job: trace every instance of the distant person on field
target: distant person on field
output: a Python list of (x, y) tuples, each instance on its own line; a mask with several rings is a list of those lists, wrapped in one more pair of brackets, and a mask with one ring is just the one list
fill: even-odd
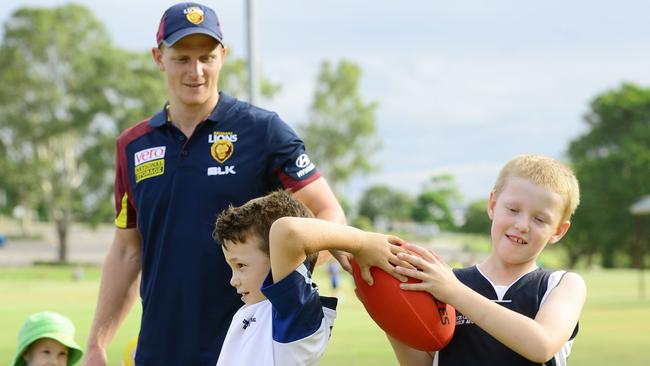
[(12, 366), (70, 366), (76, 364), (81, 358), (83, 354), (83, 349), (74, 341), (75, 328), (71, 320), (64, 316), (53, 312), (40, 312), (29, 316), (24, 323), (18, 334), (18, 347), (14, 361)]
[[(335, 249), (350, 252), (363, 267), (376, 266), (394, 274), (394, 264), (400, 263), (395, 254), (401, 250), (397, 244), (404, 243), (399, 238), (387, 235), (365, 232), (351, 227), (313, 218), (308, 208), (285, 191), (277, 191), (261, 198), (254, 199), (239, 207), (230, 206), (219, 215), (213, 237), (221, 244), (224, 256), (232, 271), (230, 283), (236, 290), (244, 304), (233, 317), (216, 365), (231, 366), (266, 365), (271, 366), (302, 366), (315, 365), (322, 356), (328, 343), (336, 313), (337, 298), (319, 296), (317, 285), (312, 282), (311, 274), (318, 251)], [(369, 270), (363, 270), (365, 281), (372, 282)], [(402, 275), (394, 275), (405, 280)]]
[(557, 160), (537, 155), (521, 155), (514, 158), (504, 166), (489, 197), (487, 212), (491, 220), (492, 252), (484, 261), (475, 266), (453, 270), (435, 253), (407, 243), (403, 247), (418, 255), (401, 253), (397, 256), (418, 268), (396, 267), (397, 272), (418, 279), (423, 282), (400, 284), (404, 290), (429, 292), (432, 296), (453, 306), (457, 311), (455, 334), (449, 345), (434, 354), (415, 350), (389, 337), (400, 364), (407, 365), (507, 365), (565, 365), (578, 330), (578, 321), (586, 296), (585, 281), (576, 273), (538, 268), (538, 256), (545, 247), (556, 243), (565, 235), (570, 225), (570, 220), (579, 202), (579, 189), (577, 179), (569, 168)]
[(330, 279), (330, 283), (331, 287), (335, 294), (338, 292), (340, 279), (340, 267), (338, 263), (334, 260), (330, 260), (327, 264), (327, 271)]

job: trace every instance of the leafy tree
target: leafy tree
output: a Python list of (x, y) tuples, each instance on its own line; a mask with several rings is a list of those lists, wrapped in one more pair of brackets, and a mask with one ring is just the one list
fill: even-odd
[(324, 62), (319, 75), (313, 102), (311, 108), (309, 122), (301, 127), (301, 134), (308, 148), (310, 156), (317, 163), (320, 170), (324, 172), (335, 191), (355, 174), (364, 174), (370, 172), (374, 167), (369, 158), (380, 146), (379, 142), (375, 135), (376, 131), (375, 113), (377, 102), (364, 103), (359, 93), (359, 82), (361, 75), (361, 70), (355, 63), (343, 60), (335, 68), (328, 62)]
[[(113, 46), (105, 28), (87, 8), (72, 4), (53, 8), (24, 7), (14, 12), (4, 26), (4, 37), (0, 46), (0, 124), (0, 191), (7, 195), (5, 213), (19, 203), (28, 212), (43, 211), (45, 218), (55, 222), (59, 239), (59, 261), (67, 261), (67, 232), (72, 219), (92, 223), (111, 220), (113, 215), (112, 194), (115, 139), (119, 132), (159, 110), (166, 97), (164, 78), (152, 60), (150, 51), (130, 52)], [(246, 89), (245, 64), (240, 58), (226, 64), (221, 77), (221, 87), (235, 95)], [(262, 94), (269, 98), (280, 87), (262, 79)]]
[(408, 194), (390, 188), (384, 185), (376, 185), (365, 190), (359, 202), (359, 215), (367, 217), (374, 223), (377, 217), (383, 217), (394, 220), (402, 220), (410, 218), (410, 211), (413, 204), (413, 200)]
[(570, 142), (569, 155), (581, 185), (581, 203), (575, 216), (567, 238), (571, 245), (565, 245), (573, 263), (583, 256), (591, 257), (596, 253), (601, 255), (604, 267), (611, 267), (617, 264), (614, 260), (617, 253), (628, 254), (632, 260), (634, 236), (634, 220), (627, 209), (640, 197), (650, 192), (650, 124), (650, 89), (626, 82), (620, 88), (611, 90), (596, 96), (591, 103), (591, 108), (584, 118), (589, 131)]
[(437, 175), (432, 177), (428, 183), (426, 183), (422, 191), (417, 197), (411, 212), (412, 219), (417, 222), (423, 222), (436, 223), (441, 230), (452, 230), (456, 228), (455, 218), (452, 208), (460, 202), (461, 198), (460, 192), (451, 175)]
[[(243, 58), (238, 58), (232, 59), (228, 57), (225, 62), (219, 78), (219, 89), (225, 91), (229, 94), (241, 99), (245, 99), (248, 93), (247, 74), (247, 61)], [(281, 90), (281, 86), (274, 83), (262, 75), (260, 77), (260, 95), (268, 99), (271, 98)]]
[(16, 189), (19, 200), (26, 208), (34, 210), (41, 202), (48, 208), (48, 216), (55, 221), (60, 243), (59, 259), (65, 261), (67, 256), (66, 238), (75, 198), (87, 191), (86, 178), (93, 169), (81, 158), (101, 141), (101, 134), (92, 134), (93, 127), (102, 124), (102, 117), (110, 111), (109, 95), (110, 81), (106, 76), (112, 68), (110, 40), (104, 28), (88, 10), (78, 5), (67, 5), (53, 9), (23, 8), (16, 11), (5, 25), (5, 32), (0, 54), (0, 114), (4, 115), (0, 123), (0, 136), (6, 149), (3, 165), (11, 167), (12, 177), (7, 177), (6, 184)]
[(491, 221), (487, 213), (488, 200), (483, 199), (471, 202), (465, 211), (464, 216), (465, 221), (461, 228), (462, 232), (478, 234), (489, 234), (491, 229)]

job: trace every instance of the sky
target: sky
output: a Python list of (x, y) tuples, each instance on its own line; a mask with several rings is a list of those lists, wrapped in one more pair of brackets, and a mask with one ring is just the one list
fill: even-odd
[[(478, 1), (457, 0), (453, 1), (414, 0), (410, 1), (331, 0), (327, 1), (286, 0), (258, 0), (254, 2), (257, 58), (265, 77), (282, 86), (282, 91), (271, 100), (261, 100), (257, 105), (276, 112), (293, 127), (307, 121), (317, 76), (323, 61), (337, 62), (344, 59), (356, 62), (363, 71), (360, 90), (364, 102), (377, 101), (376, 122), (383, 149), (371, 157), (381, 169), (369, 176), (355, 179), (343, 193), (354, 201), (371, 185), (384, 184), (415, 195), (431, 176), (437, 174), (452, 174), (466, 202), (487, 197), (501, 166), (516, 154), (537, 153), (565, 160), (568, 143), (588, 130), (582, 118), (594, 96), (630, 81), (645, 86), (650, 83), (650, 33), (648, 29), (649, 1), (609, 1), (587, 0), (530, 2), (510, 0)], [(174, 1), (78, 0), (93, 11), (106, 26), (115, 45), (132, 50), (146, 50), (154, 46), (159, 17)], [(219, 16), (227, 45), (235, 57), (245, 57), (245, 1), (204, 0)], [(24, 6), (57, 6), (65, 1), (4, 0), (0, 12), (0, 23), (4, 23), (17, 8)]]

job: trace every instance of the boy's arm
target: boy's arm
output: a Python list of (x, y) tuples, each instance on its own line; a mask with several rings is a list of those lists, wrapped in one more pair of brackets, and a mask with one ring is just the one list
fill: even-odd
[(512, 350), (534, 362), (545, 362), (553, 357), (569, 339), (577, 323), (586, 295), (586, 287), (582, 278), (577, 273), (567, 273), (556, 288), (554, 288), (534, 319), (525, 316), (495, 303), (463, 285), (456, 294), (451, 297), (448, 302), (484, 330)]
[(400, 279), (407, 280), (404, 276), (399, 275), (394, 272), (394, 265), (407, 263), (397, 259), (396, 253), (403, 250), (396, 244), (404, 243), (401, 239), (393, 236), (370, 232), (366, 232), (353, 227), (311, 218), (284, 217), (275, 221), (271, 227), (269, 238), (269, 246), (272, 275), (274, 282), (278, 282), (298, 267), (305, 259), (308, 254), (328, 249), (342, 250), (354, 254), (361, 268), (366, 267), (362, 272), (363, 279), (371, 284), (370, 266), (376, 266)]
[[(308, 207), (314, 215), (317, 218), (341, 224), (346, 224), (346, 219), (345, 214), (336, 197), (323, 177), (319, 178), (292, 194)], [(335, 250), (332, 253), (343, 269), (350, 273), (352, 272), (349, 255)], [(321, 251), (319, 255), (317, 263), (319, 265), (325, 263), (331, 259), (331, 255), (326, 251)]]
[(396, 268), (400, 273), (423, 281), (422, 283), (401, 285), (403, 289), (427, 291), (438, 299), (451, 305), (489, 334), (517, 353), (534, 362), (546, 362), (556, 354), (569, 339), (578, 321), (586, 296), (586, 286), (583, 279), (577, 273), (566, 273), (558, 285), (551, 292), (534, 319), (508, 309), (482, 296), (463, 284), (454, 276), (452, 271), (437, 255), (415, 246), (407, 245), (407, 249), (415, 251), (421, 257), (400, 253), (400, 258), (421, 269), (421, 271), (404, 268)]
[(387, 334), (386, 335), (390, 342), (396, 357), (399, 365), (418, 366), (431, 366), (434, 358), (435, 352), (430, 353), (428, 352), (417, 350), (405, 345), (399, 341)]
[(103, 266), (99, 295), (97, 305), (84, 359), (84, 365), (106, 365), (106, 348), (123, 320), (127, 315), (138, 295), (138, 288), (141, 265), (141, 257), (140, 252), (141, 238), (137, 229), (124, 229), (116, 228), (113, 243), (108, 253)]

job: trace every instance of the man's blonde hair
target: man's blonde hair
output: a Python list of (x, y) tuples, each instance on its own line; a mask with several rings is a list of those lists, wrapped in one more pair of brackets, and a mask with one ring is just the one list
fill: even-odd
[(562, 196), (564, 203), (564, 209), (562, 217), (562, 221), (570, 220), (579, 203), (580, 197), (578, 181), (572, 170), (565, 164), (555, 159), (540, 155), (526, 154), (528, 155), (519, 155), (510, 160), (501, 170), (493, 189), (496, 198), (503, 190), (509, 178), (513, 177), (517, 177), (529, 180), (533, 183), (551, 189)]

